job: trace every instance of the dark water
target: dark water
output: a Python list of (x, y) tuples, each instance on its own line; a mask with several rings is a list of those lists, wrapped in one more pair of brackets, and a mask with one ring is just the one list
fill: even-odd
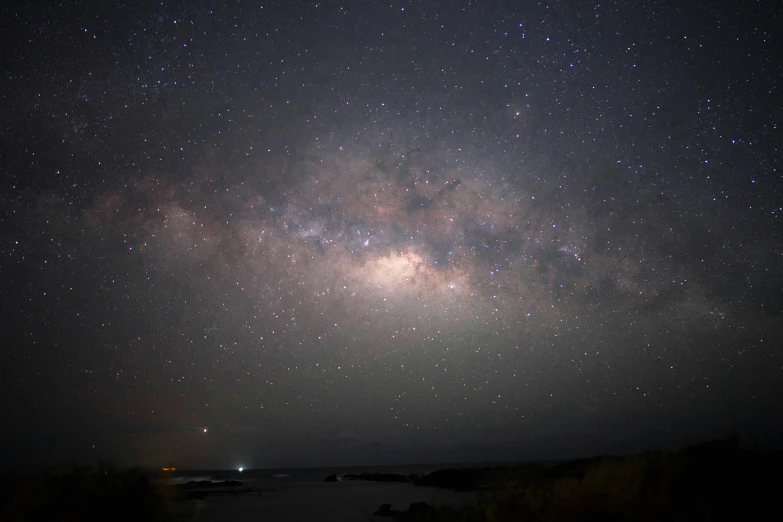
[(457, 493), (444, 489), (420, 487), (405, 483), (378, 483), (362, 481), (346, 481), (334, 483), (318, 482), (263, 492), (259, 495), (241, 495), (229, 497), (212, 497), (193, 507), (202, 510), (192, 519), (216, 522), (264, 521), (269, 522), (283, 521), (360, 522), (390, 520), (372, 516), (382, 504), (391, 504), (394, 509), (406, 510), (412, 502), (425, 502), (433, 506), (456, 505), (474, 498), (472, 493)]
[(242, 489), (264, 489), (260, 494), (210, 497), (202, 501), (193, 501), (190, 506), (190, 520), (219, 522), (223, 521), (240, 522), (246, 520), (271, 522), (278, 521), (299, 521), (339, 522), (386, 520), (371, 515), (383, 504), (391, 504), (394, 509), (407, 509), (411, 502), (426, 502), (432, 505), (456, 505), (474, 499), (472, 493), (457, 493), (449, 490), (416, 486), (408, 483), (381, 483), (351, 480), (332, 483), (323, 482), (326, 476), (334, 473), (338, 476), (368, 472), (408, 474), (422, 475), (439, 469), (488, 466), (482, 463), (397, 466), (380, 466), (244, 470), (208, 470), (180, 471), (162, 474), (156, 472), (155, 479), (170, 483), (183, 483), (193, 480), (238, 480), (243, 482)]
[(156, 481), (169, 484), (179, 484), (191, 481), (200, 481), (204, 480), (219, 481), (234, 480), (243, 482), (245, 486), (255, 488), (281, 488), (294, 487), (322, 482), (326, 476), (334, 473), (339, 477), (348, 474), (373, 473), (392, 473), (406, 475), (410, 474), (421, 475), (442, 469), (457, 468), (468, 468), (509, 465), (501, 463), (452, 463), (450, 464), (432, 464), (342, 467), (267, 469), (221, 470), (190, 470), (170, 472), (156, 472), (152, 473)]

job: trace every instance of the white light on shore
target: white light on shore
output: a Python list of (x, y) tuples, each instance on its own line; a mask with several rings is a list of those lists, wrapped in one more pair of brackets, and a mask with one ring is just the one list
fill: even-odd
[(243, 470), (243, 467), (239, 467), (238, 470), (240, 472), (244, 471)]

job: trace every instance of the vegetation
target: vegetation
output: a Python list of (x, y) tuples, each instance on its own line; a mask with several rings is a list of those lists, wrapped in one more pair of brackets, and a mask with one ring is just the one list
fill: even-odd
[(9, 521), (48, 520), (53, 521), (159, 521), (172, 519), (172, 512), (164, 492), (151, 484), (146, 475), (136, 470), (119, 471), (109, 464), (101, 463), (95, 468), (73, 468), (71, 472), (64, 474), (46, 473), (22, 479), (15, 484), (6, 484), (3, 503), (0, 507), (0, 520)]
[[(378, 509), (376, 516), (412, 522), (601, 521), (714, 521), (765, 520), (778, 511), (783, 496), (783, 452), (742, 451), (736, 438), (707, 443), (674, 452), (651, 452), (625, 457), (604, 456), (556, 464), (539, 464), (478, 469), (443, 470), (422, 477), (376, 474), (355, 475), (357, 480), (398, 481), (463, 490), (479, 490), (478, 500), (460, 507), (434, 507), (418, 502), (405, 511), (393, 509), (387, 503)], [(148, 476), (136, 470), (118, 471), (106, 463), (93, 468), (75, 468), (68, 474), (40, 474), (0, 488), (5, 497), (0, 500), (0, 520), (16, 521), (37, 520), (66, 521), (133, 521), (194, 520), (206, 515), (204, 504), (197, 499), (209, 494), (259, 494), (255, 491), (238, 490), (239, 482), (194, 482), (177, 486), (155, 486), (149, 482)]]
[(401, 520), (422, 521), (502, 522), (507, 521), (652, 521), (747, 520), (751, 517), (777, 512), (783, 493), (783, 482), (780, 475), (783, 454), (741, 451), (736, 439), (712, 442), (671, 453), (653, 452), (624, 457), (598, 457), (549, 466), (538, 465), (486, 470), (452, 470), (451, 477), (460, 477), (459, 484), (463, 486), (471, 482), (484, 492), (478, 501), (457, 509), (448, 507), (412, 510), (386, 514)]

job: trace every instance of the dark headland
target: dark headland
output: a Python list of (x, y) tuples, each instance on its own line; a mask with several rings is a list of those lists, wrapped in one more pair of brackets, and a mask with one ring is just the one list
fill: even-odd
[(539, 521), (648, 520), (743, 520), (776, 511), (783, 499), (783, 452), (741, 450), (735, 438), (708, 442), (671, 452), (648, 452), (627, 456), (600, 456), (552, 464), (535, 463), (522, 465), (438, 470), (421, 476), (368, 473), (344, 476), (342, 480), (366, 480), (384, 482), (407, 482), (415, 485), (450, 489), (463, 492), (473, 491), (482, 492), (476, 501), (457, 508), (432, 506), (417, 501), (402, 511), (384, 503), (374, 514), (409, 521), (452, 520), (483, 522), (525, 520)]

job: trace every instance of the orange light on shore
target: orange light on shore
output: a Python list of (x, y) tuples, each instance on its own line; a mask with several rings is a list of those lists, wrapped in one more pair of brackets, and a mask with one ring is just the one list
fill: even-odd
[(173, 467), (163, 467), (162, 470), (165, 471), (174, 471), (177, 469)]

